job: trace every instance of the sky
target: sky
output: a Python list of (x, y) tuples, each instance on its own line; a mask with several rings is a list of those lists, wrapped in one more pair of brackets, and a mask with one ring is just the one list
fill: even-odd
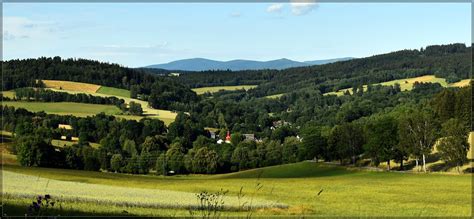
[(130, 67), (139, 67), (182, 59), (199, 57), (225, 61), (234, 59), (267, 60), (286, 58), (298, 61), (303, 61), (347, 57), (365, 57), (405, 49), (418, 49), (428, 45), (458, 43), (471, 44), (471, 3), (297, 3), (286, 3), (3, 3), (3, 60), (59, 56), (66, 58), (84, 58), (116, 63)]

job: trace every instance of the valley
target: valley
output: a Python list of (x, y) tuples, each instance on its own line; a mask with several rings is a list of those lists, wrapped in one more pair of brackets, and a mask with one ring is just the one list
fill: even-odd
[[(211, 200), (216, 206), (211, 209), (215, 217), (303, 217), (383, 217), (387, 216), (410, 217), (468, 217), (472, 211), (470, 194), (473, 160), (471, 118), (470, 47), (458, 44), (428, 46), (421, 50), (406, 50), (365, 58), (348, 60), (326, 64), (277, 70), (207, 71), (182, 73), (174, 76), (172, 71), (131, 68), (90, 60), (63, 59), (59, 57), (5, 61), (4, 66), (6, 91), (2, 91), (2, 138), (3, 210), (10, 215), (23, 215), (35, 196), (48, 195), (58, 200), (61, 207), (52, 207), (49, 215), (81, 215), (186, 217), (206, 214), (205, 202)], [(57, 69), (62, 69), (61, 74), (51, 74)]]

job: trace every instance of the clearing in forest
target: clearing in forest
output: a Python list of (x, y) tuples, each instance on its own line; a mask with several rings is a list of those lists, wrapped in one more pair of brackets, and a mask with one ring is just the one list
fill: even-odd
[(209, 92), (210, 93), (214, 93), (218, 92), (222, 90), (232, 90), (230, 91), (237, 90), (243, 90), (241, 89), (248, 90), (257, 87), (257, 85), (239, 85), (235, 86), (222, 86), (204, 87), (191, 89), (199, 95)]
[[(460, 87), (469, 85), (469, 83), (470, 79), (461, 80), (461, 81), (455, 83), (449, 84), (445, 81), (447, 80), (443, 78), (438, 78), (433, 75), (425, 75), (418, 77), (410, 78), (394, 80), (380, 83), (374, 84), (373, 85), (391, 86), (397, 84), (399, 84), (402, 91), (409, 91), (413, 89), (413, 86), (415, 82), (431, 83), (439, 83), (441, 86), (446, 87)], [(343, 89), (339, 90), (336, 92), (330, 92), (323, 94), (326, 95), (335, 95), (339, 96), (343, 95), (347, 90), (351, 95), (352, 93), (352, 88), (346, 88), (348, 89)], [(367, 89), (367, 85), (363, 85), (364, 91), (368, 90)]]
[(77, 82), (68, 81), (52, 80), (42, 80), (42, 81), (45, 85), (48, 88), (52, 88), (60, 90), (65, 90), (82, 92), (89, 93), (95, 93), (99, 90), (101, 86), (93, 84)]

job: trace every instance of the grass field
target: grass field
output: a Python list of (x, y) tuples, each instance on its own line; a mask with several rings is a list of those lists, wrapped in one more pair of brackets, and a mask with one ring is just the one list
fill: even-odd
[(284, 95), (285, 94), (277, 94), (273, 95), (265, 96), (265, 98), (273, 99), (277, 99)]
[(130, 96), (130, 91), (128, 90), (116, 88), (110, 87), (102, 86), (95, 92), (98, 93), (103, 94), (110, 95), (118, 97), (124, 97), (129, 98)]
[(113, 116), (129, 120), (139, 120), (146, 117), (160, 119), (167, 125), (174, 121), (175, 116), (176, 118), (176, 113), (170, 111), (164, 110), (160, 110), (152, 109), (144, 110), (145, 112), (144, 116), (125, 115), (121, 115), (122, 112), (116, 106), (112, 105), (90, 104), (85, 103), (65, 102), (39, 102), (7, 101), (3, 101), (2, 105), (11, 106), (18, 108), (24, 108), (29, 111), (36, 112), (44, 111), (44, 112), (49, 114), (66, 115), (71, 115), (79, 117), (83, 117), (92, 116), (97, 114), (103, 112), (108, 115), (113, 115)]
[[(51, 145), (58, 147), (71, 146), (78, 143), (77, 141), (70, 141), (64, 140), (54, 139), (52, 140), (51, 141)], [(101, 144), (89, 142), (89, 145), (94, 148), (99, 148)]]
[(464, 79), (466, 80), (462, 80), (458, 82), (450, 84), (451, 86), (456, 87), (464, 87), (469, 85), (470, 81), (470, 79)]
[(2, 91), (2, 95), (5, 97), (7, 97), (11, 99), (13, 99), (15, 97), (15, 93), (12, 89), (12, 91)]
[(202, 94), (209, 92), (210, 93), (214, 93), (223, 90), (239, 90), (243, 89), (248, 90), (257, 87), (257, 85), (240, 85), (236, 86), (223, 86), (205, 87), (191, 89), (199, 95)]
[[(242, 187), (246, 198), (253, 198), (255, 203), (265, 208), (255, 210), (254, 216), (278, 215), (283, 216), (293, 215), (336, 216), (435, 216), (444, 217), (461, 216), (468, 217), (471, 213), (471, 175), (422, 174), (352, 170), (333, 165), (307, 162), (271, 167), (237, 173), (209, 176), (196, 175), (163, 177), (159, 176), (136, 176), (121, 174), (40, 168), (29, 168), (8, 165), (4, 166), (4, 196), (5, 213), (29, 204), (32, 196), (45, 193), (63, 197), (63, 207), (72, 211), (86, 211), (90, 214), (122, 214), (125, 210), (128, 214), (155, 216), (159, 215), (170, 216), (189, 216), (186, 206), (193, 205), (192, 195), (204, 191), (216, 192), (222, 188), (229, 191), (226, 203), (230, 206), (235, 205), (236, 197)], [(246, 212), (225, 211), (224, 216), (246, 215)], [(254, 190), (258, 182), (263, 186), (260, 191)]]
[[(122, 118), (132, 120), (139, 120), (145, 117), (153, 118), (161, 120), (167, 125), (174, 121), (177, 113), (168, 110), (154, 109), (148, 106), (146, 101), (130, 98), (130, 93), (128, 90), (85, 83), (67, 81), (51, 80), (41, 80), (45, 83), (46, 87), (54, 91), (61, 92), (65, 92), (73, 94), (82, 93), (104, 97), (109, 97), (113, 96), (122, 99), (124, 99), (127, 104), (132, 101), (141, 104), (144, 112), (143, 116), (123, 115), (118, 115), (119, 111), (115, 106), (97, 105), (97, 109), (92, 109), (88, 106), (80, 105), (83, 103), (77, 103), (79, 108), (75, 109), (67, 110), (64, 108), (74, 105), (74, 103), (26, 103), (20, 102), (16, 103), (12, 102), (7, 102), (10, 105), (26, 106), (22, 108), (32, 111), (45, 111), (46, 113), (50, 113), (64, 115), (74, 115), (83, 117), (93, 115), (102, 112)], [(13, 98), (15, 92), (11, 91), (3, 91), (2, 93), (7, 96)], [(89, 106), (93, 104), (85, 104)], [(59, 109), (55, 108), (59, 105)], [(116, 109), (111, 109), (112, 107)]]
[[(390, 85), (400, 84), (400, 87), (402, 91), (409, 91), (413, 88), (413, 84), (416, 82), (423, 82), (438, 83), (444, 87), (458, 87), (467, 86), (469, 83), (469, 79), (463, 80), (459, 82), (451, 84), (448, 84), (444, 78), (437, 78), (433, 75), (426, 75), (424, 76), (395, 80), (379, 83), (373, 85), (392, 86)], [(331, 92), (323, 94), (326, 95), (335, 95), (340, 96), (344, 94), (344, 92), (349, 91), (352, 95), (352, 88), (348, 88), (346, 89), (342, 89), (336, 92)], [(367, 89), (367, 85), (363, 85), (364, 91), (368, 90)]]
[(99, 85), (84, 83), (68, 81), (52, 80), (42, 80), (46, 87), (48, 88), (52, 88), (62, 90), (78, 91), (79, 92), (94, 93), (98, 91), (101, 86)]
[[(96, 96), (109, 97), (114, 96), (121, 99), (124, 99), (127, 104), (132, 101), (141, 104), (144, 112), (144, 116), (147, 117), (161, 120), (167, 125), (174, 121), (177, 113), (168, 110), (154, 109), (148, 106), (148, 104), (146, 101), (135, 99), (130, 98), (130, 92), (127, 90), (109, 87), (75, 82), (63, 81), (54, 81), (55, 83), (62, 84), (75, 84), (75, 86), (71, 88), (71, 86), (63, 87), (60, 91), (58, 88), (50, 87), (50, 89), (55, 91), (62, 92), (67, 92), (73, 94), (80, 93), (84, 93)], [(121, 115), (115, 115), (119, 117), (126, 119), (130, 119), (139, 120), (143, 118), (143, 116)], [(91, 89), (78, 89), (75, 87), (81, 87), (77, 84), (84, 85), (85, 88), (88, 84), (93, 87), (96, 86), (100, 86), (93, 92), (91, 92)]]
[(12, 106), (16, 108), (24, 108), (29, 111), (36, 112), (43, 111), (50, 114), (67, 115), (72, 115), (80, 117), (92, 116), (102, 112), (109, 115), (115, 115), (121, 113), (120, 109), (115, 106), (111, 105), (89, 104), (84, 103), (64, 102), (30, 102), (8, 101), (4, 101), (2, 105)]

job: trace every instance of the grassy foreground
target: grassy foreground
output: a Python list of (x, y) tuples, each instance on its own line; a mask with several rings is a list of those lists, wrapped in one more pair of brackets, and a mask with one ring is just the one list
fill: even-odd
[[(438, 174), (425, 174), (352, 170), (329, 164), (304, 162), (293, 164), (270, 167), (236, 173), (208, 176), (197, 175), (164, 177), (160, 176), (137, 176), (121, 174), (39, 168), (28, 168), (16, 166), (4, 166), (4, 194), (5, 212), (15, 212), (18, 206), (27, 205), (31, 199), (27, 198), (29, 194), (34, 195), (38, 192), (47, 192), (53, 195), (67, 191), (68, 196), (89, 197), (73, 199), (65, 198), (63, 206), (71, 212), (81, 212), (85, 214), (106, 214), (119, 215), (124, 213), (137, 215), (160, 216), (189, 216), (186, 206), (193, 203), (192, 198), (193, 194), (203, 191), (218, 191), (222, 188), (229, 191), (229, 205), (235, 204), (235, 199), (241, 188), (246, 198), (253, 198), (254, 202), (265, 207), (254, 210), (253, 216), (298, 215), (331, 216), (427, 216), (450, 217), (456, 216), (469, 217), (471, 213), (471, 178), (471, 174), (456, 175)], [(22, 185), (21, 181), (28, 182), (35, 179), (40, 183), (24, 188), (20, 195), (15, 188)], [(246, 215), (245, 212), (225, 211), (224, 216)], [(258, 192), (255, 187), (259, 183), (264, 186)], [(83, 188), (89, 188), (86, 193)], [(130, 202), (134, 204), (119, 204)]]
[(215, 93), (222, 90), (243, 90), (241, 89), (248, 90), (257, 87), (257, 85), (239, 85), (235, 86), (222, 86), (204, 87), (191, 89), (199, 95), (202, 94), (209, 92), (210, 93)]

